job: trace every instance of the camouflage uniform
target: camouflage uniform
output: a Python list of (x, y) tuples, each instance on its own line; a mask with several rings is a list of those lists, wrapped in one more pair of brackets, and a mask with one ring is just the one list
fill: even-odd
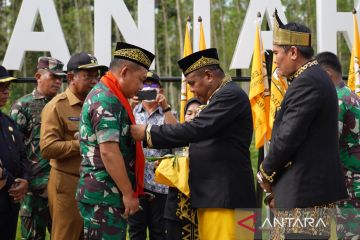
[(26, 146), (27, 155), (31, 162), (31, 168), (33, 176), (30, 181), (29, 186), (29, 191), (24, 198), (21, 206), (20, 213), (22, 224), (22, 239), (45, 239), (46, 227), (51, 230), (51, 220), (49, 212), (47, 194), (47, 185), (49, 177), (50, 168), (49, 161), (41, 156), (39, 147), (40, 135), (40, 118), (42, 109), (49, 100), (42, 95), (35, 89), (34, 89), (32, 93), (24, 96), (16, 101), (12, 107), (10, 114), (11, 118), (15, 121), (18, 127), (25, 137), (24, 141)]
[(130, 120), (125, 109), (117, 99), (102, 82), (99, 82), (88, 95), (84, 103), (80, 123), (80, 149), (82, 157), (82, 161), (80, 169), (80, 178), (76, 198), (78, 202), (80, 213), (84, 221), (84, 235), (85, 239), (126, 239), (126, 221), (120, 216), (124, 209), (122, 201), (122, 196), (114, 181), (106, 170), (100, 155), (99, 144), (106, 142), (118, 142), (120, 150), (124, 159), (129, 178), (133, 184), (134, 182), (135, 143), (130, 136)]
[(360, 110), (360, 98), (346, 86), (344, 82), (342, 82), (336, 87), (339, 101), (339, 124), (340, 146), (340, 157), (344, 168), (346, 185), (349, 195), (348, 199), (337, 204), (337, 233), (339, 238), (354, 239), (360, 239), (360, 145), (359, 132)]

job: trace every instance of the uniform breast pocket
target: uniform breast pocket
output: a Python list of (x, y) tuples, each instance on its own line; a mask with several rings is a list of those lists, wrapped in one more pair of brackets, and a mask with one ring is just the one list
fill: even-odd
[(69, 140), (75, 139), (75, 138), (74, 134), (79, 131), (79, 122), (78, 120), (76, 121), (67, 121), (67, 127), (66, 125), (67, 132), (66, 134), (69, 138)]
[(79, 122), (77, 121), (73, 121), (75, 122), (69, 122), (67, 127), (69, 131), (75, 131), (75, 132), (79, 130)]

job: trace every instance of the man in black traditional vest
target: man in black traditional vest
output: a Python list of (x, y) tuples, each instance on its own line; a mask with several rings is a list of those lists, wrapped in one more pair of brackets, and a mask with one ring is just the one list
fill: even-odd
[[(258, 180), (266, 192), (272, 192), (269, 198), (271, 207), (276, 207), (275, 216), (278, 220), (294, 218), (292, 222), (281, 228), (277, 225), (272, 232), (272, 239), (278, 239), (285, 235), (285, 239), (328, 239), (330, 235), (330, 217), (333, 203), (347, 197), (343, 174), (341, 168), (339, 156), (338, 133), (338, 106), (335, 88), (327, 74), (321, 69), (316, 60), (312, 59), (314, 52), (311, 46), (311, 34), (309, 29), (305, 26), (295, 23), (282, 24), (275, 11), (273, 49), (275, 60), (280, 74), (287, 77), (291, 83), (288, 89), (275, 119), (269, 152), (260, 167), (260, 171), (257, 175)], [(310, 216), (314, 222), (312, 226), (303, 222)]]
[[(200, 113), (193, 121), (180, 124), (159, 126), (153, 125), (136, 125), (131, 128), (132, 136), (138, 140), (146, 139), (147, 146), (159, 148), (170, 148), (186, 146), (190, 144), (189, 152), (190, 164), (189, 182), (191, 195), (191, 206), (198, 209), (199, 231), (200, 239), (212, 240), (219, 239), (225, 240), (230, 239), (235, 239), (235, 216), (240, 210), (235, 209), (255, 207), (256, 202), (252, 169), (250, 159), (249, 147), (252, 139), (252, 118), (249, 100), (247, 95), (236, 83), (231, 81), (231, 77), (224, 74), (219, 64), (217, 50), (213, 48), (194, 53), (182, 59), (178, 63), (184, 74), (192, 92), (203, 104)], [(242, 236), (244, 240), (250, 238)]]

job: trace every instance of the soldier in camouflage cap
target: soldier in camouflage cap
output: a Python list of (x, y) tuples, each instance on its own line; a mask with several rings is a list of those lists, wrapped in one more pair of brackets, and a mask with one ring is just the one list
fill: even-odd
[(49, 177), (50, 167), (48, 159), (44, 159), (40, 153), (39, 144), (40, 136), (41, 112), (46, 103), (52, 99), (57, 93), (61, 87), (63, 78), (66, 74), (62, 70), (64, 64), (59, 60), (49, 57), (40, 57), (38, 60), (37, 70), (35, 76), (37, 83), (37, 87), (29, 94), (22, 97), (15, 102), (11, 109), (10, 114), (20, 130), (24, 135), (24, 139), (26, 147), (27, 155), (31, 162), (31, 168), (33, 176), (29, 185), (29, 190), (24, 199), (20, 210), (22, 234), (22, 239), (45, 239), (46, 227), (51, 231), (51, 220), (48, 205), (47, 190), (47, 185)]
[(359, 131), (360, 111), (360, 98), (346, 86), (344, 81), (342, 79), (341, 65), (336, 55), (330, 52), (325, 52), (317, 54), (316, 58), (320, 65), (329, 75), (336, 87), (339, 102), (339, 133), (340, 157), (345, 175), (345, 182), (348, 190), (349, 198), (343, 201), (338, 202), (337, 207), (337, 237), (340, 239), (360, 239), (360, 140)]

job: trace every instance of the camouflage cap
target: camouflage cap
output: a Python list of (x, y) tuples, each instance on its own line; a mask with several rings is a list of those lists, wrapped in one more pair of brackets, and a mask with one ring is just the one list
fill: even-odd
[(60, 76), (65, 76), (66, 74), (63, 70), (64, 63), (57, 59), (49, 57), (39, 57), (38, 62), (37, 69), (41, 69), (48, 70), (54, 74)]

